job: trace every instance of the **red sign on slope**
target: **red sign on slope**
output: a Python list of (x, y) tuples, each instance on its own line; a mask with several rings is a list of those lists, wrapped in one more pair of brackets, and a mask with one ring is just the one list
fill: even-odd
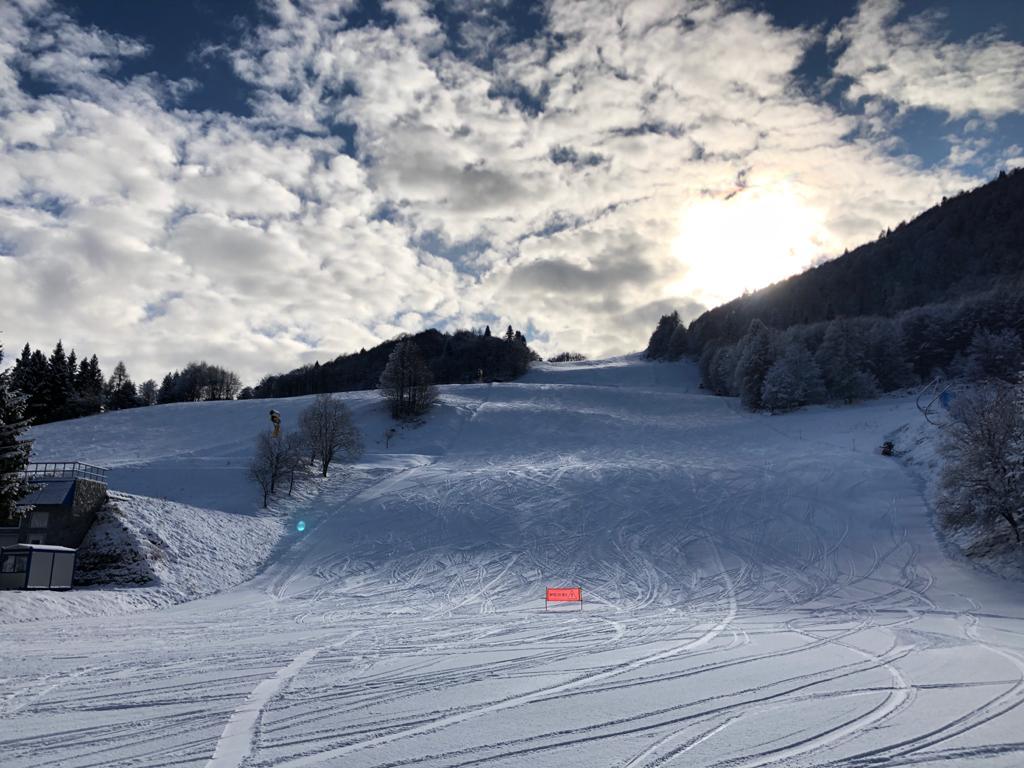
[(546, 593), (546, 601), (553, 602), (582, 602), (582, 589), (579, 587), (573, 587), (569, 588), (547, 588)]

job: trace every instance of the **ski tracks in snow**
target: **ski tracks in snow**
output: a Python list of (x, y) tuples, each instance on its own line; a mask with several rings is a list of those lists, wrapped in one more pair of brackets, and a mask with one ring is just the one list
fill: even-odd
[(238, 768), (252, 753), (254, 746), (254, 739), (257, 721), (268, 701), (286, 685), (310, 661), (322, 650), (315, 648), (301, 653), (288, 665), (277, 672), (274, 676), (263, 681), (255, 688), (242, 705), (233, 712), (214, 750), (213, 755), (205, 768)]
[[(984, 580), (970, 581), (987, 610), (942, 587), (967, 580), (936, 552), (916, 488), (892, 463), (849, 446), (787, 437), (807, 429), (860, 430), (843, 409), (828, 409), (802, 427), (777, 428), (783, 419), (744, 414), (718, 399), (663, 389), (545, 383), (542, 371), (523, 383), (452, 390), (445, 433), (428, 424), (402, 432), (402, 456), (388, 455), (354, 487), (329, 481), (316, 501), (317, 523), (272, 567), (245, 588), (190, 605), (76, 629), (74, 675), (45, 660), (47, 627), (11, 627), (14, 648), (27, 649), (11, 676), (0, 749), (6, 768), (99, 768), (111, 765), (184, 766), (191, 768), (447, 768), (493, 764), (502, 768), (715, 766), (722, 768), (895, 765), (932, 761), (967, 767), (983, 757), (1001, 768), (1020, 764), (1019, 723), (1024, 697), (1024, 616)], [(543, 612), (543, 587), (579, 584), (587, 600), (581, 613)], [(621, 385), (639, 375), (627, 364)], [(617, 383), (602, 368), (599, 381)]]

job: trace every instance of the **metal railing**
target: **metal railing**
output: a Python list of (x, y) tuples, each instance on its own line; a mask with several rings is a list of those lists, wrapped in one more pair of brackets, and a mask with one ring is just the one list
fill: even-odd
[(106, 484), (107, 469), (78, 462), (29, 462), (26, 467), (24, 475), (29, 481), (42, 481), (58, 479), (74, 479), (79, 478), (92, 480)]

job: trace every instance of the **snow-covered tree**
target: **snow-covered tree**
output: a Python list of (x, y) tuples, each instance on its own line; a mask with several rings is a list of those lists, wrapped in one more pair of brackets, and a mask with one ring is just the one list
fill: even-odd
[(393, 349), (378, 384), (382, 396), (389, 400), (393, 417), (399, 419), (416, 418), (430, 409), (436, 401), (436, 391), (432, 384), (432, 375), (415, 344), (410, 339), (401, 339)]
[(825, 389), (820, 370), (808, 350), (799, 344), (792, 343), (786, 346), (782, 354), (772, 365), (765, 377), (762, 392), (762, 405), (773, 412), (788, 410), (809, 404), (823, 401), (825, 397)]
[(681, 322), (674, 330), (669, 340), (665, 356), (670, 360), (678, 360), (682, 358), (688, 350), (688, 342), (686, 328)]
[(891, 391), (909, 385), (915, 381), (913, 370), (907, 358), (901, 331), (897, 322), (887, 318), (876, 318), (871, 323), (866, 333), (865, 346), (865, 362), (867, 370), (876, 380), (880, 389), (884, 391)]
[(747, 333), (740, 341), (735, 373), (735, 388), (738, 392), (744, 406), (753, 410), (762, 408), (762, 394), (765, 378), (775, 359), (776, 354), (774, 333), (759, 319), (753, 319)]
[(1008, 457), (1009, 476), (1016, 493), (1016, 508), (1015, 513), (1018, 520), (1024, 518), (1024, 371), (1019, 376), (1015, 392), (1014, 415), (1014, 427), (1010, 441)]
[(353, 422), (349, 410), (340, 399), (331, 394), (322, 394), (317, 396), (312, 404), (304, 410), (300, 417), (300, 427), (305, 445), (301, 452), (303, 456), (307, 455), (320, 460), (323, 478), (327, 476), (330, 465), (338, 456), (350, 461), (355, 458), (362, 452), (362, 442), (360, 432)]
[(823, 341), (816, 354), (816, 361), (821, 369), (830, 397), (850, 403), (855, 400), (876, 397), (878, 390), (877, 382), (868, 369), (866, 350), (867, 342), (861, 328), (851, 320), (846, 318), (840, 318), (830, 322), (826, 330)]
[(1022, 491), (1014, 451), (1022, 429), (1022, 414), (1012, 388), (999, 384), (959, 395), (951, 411), (953, 420), (943, 433), (942, 454), (945, 460), (938, 503), (943, 521), (949, 525), (978, 524), (993, 528), (1001, 520), (1011, 529), (1016, 540), (1020, 541), (1019, 521)]
[(965, 374), (970, 378), (976, 380), (984, 380), (995, 379), (1010, 382), (1015, 381), (1024, 361), (1024, 349), (1019, 335), (1010, 328), (995, 333), (979, 327), (975, 332), (967, 349), (966, 356)]
[(737, 359), (737, 345), (728, 345), (715, 348), (709, 345), (709, 349), (714, 350), (708, 363), (708, 374), (706, 382), (706, 386), (716, 395), (732, 396), (736, 394), (734, 383)]
[[(26, 398), (11, 386), (11, 375), (5, 371), (0, 371), (0, 519), (9, 519), (14, 517), (17, 511), (16, 502), (30, 491), (31, 487), (23, 474), (29, 459), (31, 443), (22, 437), (29, 424), (25, 417)], [(3, 359), (3, 350), (0, 346), (0, 364)]]

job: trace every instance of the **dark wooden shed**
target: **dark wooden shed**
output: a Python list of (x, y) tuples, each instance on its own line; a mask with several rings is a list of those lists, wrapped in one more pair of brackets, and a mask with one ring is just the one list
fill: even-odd
[(76, 554), (76, 549), (50, 545), (19, 544), (0, 549), (0, 589), (45, 589), (62, 590), (71, 589), (73, 580)]

